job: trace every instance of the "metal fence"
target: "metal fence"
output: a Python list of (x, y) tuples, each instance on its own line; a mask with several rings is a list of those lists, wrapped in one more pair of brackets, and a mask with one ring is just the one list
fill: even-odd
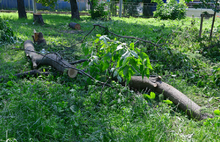
[[(40, 10), (48, 10), (52, 11), (56, 10), (65, 11), (70, 11), (71, 9), (70, 3), (63, 0), (58, 0), (58, 1), (54, 9), (49, 8), (51, 7), (46, 7), (41, 4), (37, 3), (37, 9)], [(7, 10), (13, 10), (17, 9), (17, 0), (0, 0), (0, 9)], [(88, 5), (88, 0), (77, 0), (78, 7), (80, 11), (87, 11), (89, 6)], [(33, 9), (33, 1), (31, 0), (24, 0), (24, 2), (26, 10), (32, 11)]]

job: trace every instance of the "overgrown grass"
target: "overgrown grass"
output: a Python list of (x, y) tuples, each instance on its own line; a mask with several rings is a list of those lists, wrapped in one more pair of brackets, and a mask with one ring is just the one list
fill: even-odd
[[(218, 72), (213, 72), (214, 67), (219, 68), (219, 49), (216, 47), (203, 50), (205, 46), (214, 45), (218, 42), (215, 38), (219, 35), (219, 24), (220, 19), (216, 19), (214, 38), (211, 43), (206, 37), (211, 26), (211, 19), (204, 21), (204, 26), (203, 39), (198, 39), (199, 18), (188, 18), (178, 21), (152, 19), (132, 18), (121, 18), (113, 17), (111, 21), (99, 21), (91, 20), (88, 16), (81, 17), (81, 20), (72, 20), (69, 15), (43, 15), (45, 25), (43, 26), (33, 23), (32, 15), (28, 14), (28, 19), (18, 19), (18, 13), (0, 13), (1, 18), (9, 22), (17, 38), (14, 44), (1, 43), (0, 50), (0, 75), (9, 75), (9, 79), (1, 80), (0, 85), (0, 140), (3, 141), (15, 139), (18, 141), (179, 141), (219, 141), (220, 137), (219, 133), (220, 121), (219, 117), (198, 122), (187, 117), (185, 113), (177, 109), (176, 106), (166, 104), (161, 101), (161, 95), (155, 100), (146, 99), (142, 94), (147, 92), (136, 92), (120, 85), (114, 82), (111, 83), (115, 88), (104, 87), (94, 82), (88, 82), (86, 77), (79, 74), (76, 79), (69, 79), (67, 75), (30, 77), (21, 79), (17, 79), (12, 76), (13, 74), (31, 70), (31, 65), (22, 50), (16, 50), (11, 48), (23, 48), (23, 41), (28, 39), (32, 40), (33, 29), (43, 33), (48, 45), (45, 49), (51, 52), (61, 50), (60, 54), (67, 60), (71, 62), (75, 60), (86, 58), (81, 51), (80, 44), (73, 45), (78, 42), (93, 28), (93, 24), (99, 24), (108, 27), (109, 30), (117, 34), (137, 37), (152, 41), (159, 44), (165, 44), (166, 50), (149, 51), (153, 49), (152, 45), (139, 43), (137, 47), (148, 54), (151, 60), (157, 60), (157, 62), (152, 62), (154, 69), (151, 74), (161, 75), (164, 81), (178, 89), (201, 106), (203, 106), (203, 111), (211, 113), (220, 107), (218, 99), (219, 95)], [(95, 38), (96, 34), (104, 34), (103, 30), (98, 28), (92, 34), (87, 37), (85, 41), (92, 45), (92, 42)], [(75, 22), (81, 24), (81, 30), (78, 32), (67, 27), (70, 22)], [(127, 43), (136, 42), (131, 40), (118, 38), (116, 39)], [(71, 47), (71, 50), (64, 50), (66, 46)], [(117, 38), (112, 35), (107, 35), (112, 39)], [(49, 67), (41, 67), (47, 69), (51, 71)], [(76, 66), (82, 69), (81, 65)]]

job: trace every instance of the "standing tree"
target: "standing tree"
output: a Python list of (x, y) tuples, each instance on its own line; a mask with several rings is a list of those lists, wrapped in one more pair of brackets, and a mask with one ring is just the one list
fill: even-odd
[(17, 4), (18, 10), (19, 18), (27, 18), (27, 17), (24, 4), (24, 0), (17, 0)]
[[(76, 0), (63, 0), (66, 1), (70, 2), (71, 8), (71, 18), (81, 19), (80, 18), (79, 11)], [(49, 6), (54, 7), (56, 3), (58, 0), (37, 0), (37, 2), (38, 2), (45, 6)]]

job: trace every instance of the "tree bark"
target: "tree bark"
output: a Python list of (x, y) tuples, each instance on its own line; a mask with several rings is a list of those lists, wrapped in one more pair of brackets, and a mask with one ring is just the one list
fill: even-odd
[(17, 4), (18, 10), (19, 18), (27, 18), (27, 17), (24, 4), (24, 0), (17, 0)]
[(172, 86), (161, 81), (161, 77), (148, 77), (150, 78), (144, 77), (144, 79), (143, 80), (141, 76), (132, 76), (129, 85), (130, 87), (136, 89), (144, 89), (148, 88), (157, 93), (162, 94), (176, 105), (183, 111), (186, 112), (189, 117), (195, 118), (199, 120), (205, 119), (214, 116), (207, 114), (202, 114), (201, 111), (201, 107), (194, 102), (181, 92)]
[(71, 16), (72, 20), (73, 18), (80, 19), (79, 11), (76, 0), (70, 0), (71, 10)]
[(51, 53), (49, 53), (45, 55), (43, 55), (36, 53), (32, 42), (33, 41), (27, 40), (24, 43), (24, 48), (26, 55), (26, 56), (30, 57), (33, 65), (34, 70), (35, 69), (41, 65), (49, 65), (56, 69), (56, 70), (61, 72), (62, 74), (66, 68), (67, 70), (68, 68), (68, 73), (69, 77), (73, 78), (76, 77), (77, 73), (78, 73), (77, 70), (71, 68), (73, 67), (73, 66), (62, 58), (59, 54)]
[(93, 0), (88, 0), (88, 1), (90, 5), (91, 15), (92, 19), (96, 18), (94, 17), (94, 13)]

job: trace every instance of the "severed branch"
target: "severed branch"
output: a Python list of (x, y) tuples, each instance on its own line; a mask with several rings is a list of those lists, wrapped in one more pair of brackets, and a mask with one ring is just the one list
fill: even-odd
[(172, 86), (168, 84), (161, 81), (161, 77), (160, 76), (156, 77), (148, 77), (150, 78), (144, 77), (143, 80), (141, 76), (132, 76), (129, 85), (130, 87), (136, 89), (144, 89), (149, 88), (154, 92), (156, 92), (163, 95), (170, 100), (176, 105), (183, 111), (187, 113), (188, 116), (196, 119), (201, 120), (208, 118), (212, 118), (213, 116), (209, 114), (202, 114), (201, 111), (201, 107), (194, 102), (181, 92)]
[(24, 48), (26, 55), (26, 56), (30, 57), (33, 64), (33, 68), (36, 69), (38, 66), (43, 65), (49, 65), (53, 67), (59, 71), (63, 73), (65, 69), (68, 69), (68, 76), (72, 78), (76, 77), (78, 71), (69, 67), (72, 67), (72, 65), (70, 64), (61, 57), (60, 56), (59, 54), (51, 53), (45, 55), (37, 54), (35, 51), (32, 41), (28, 40), (27, 39), (24, 43)]
[[(78, 69), (74, 67), (69, 63), (62, 58), (59, 54), (53, 53), (49, 53), (45, 55), (39, 54), (35, 52), (34, 47), (32, 43), (32, 41), (28, 40), (27, 39), (24, 43), (24, 48), (26, 55), (26, 56), (30, 57), (33, 64), (33, 67), (34, 69), (41, 65), (49, 65), (53, 67), (59, 71), (59, 72), (63, 73), (65, 69), (68, 69), (68, 76), (71, 78), (75, 78), (78, 72), (79, 72), (87, 76), (92, 79), (101, 84), (105, 84), (107, 86), (112, 87), (112, 86), (105, 83), (97, 80), (87, 73), (82, 70)], [(81, 60), (81, 62), (87, 61), (85, 60)]]

